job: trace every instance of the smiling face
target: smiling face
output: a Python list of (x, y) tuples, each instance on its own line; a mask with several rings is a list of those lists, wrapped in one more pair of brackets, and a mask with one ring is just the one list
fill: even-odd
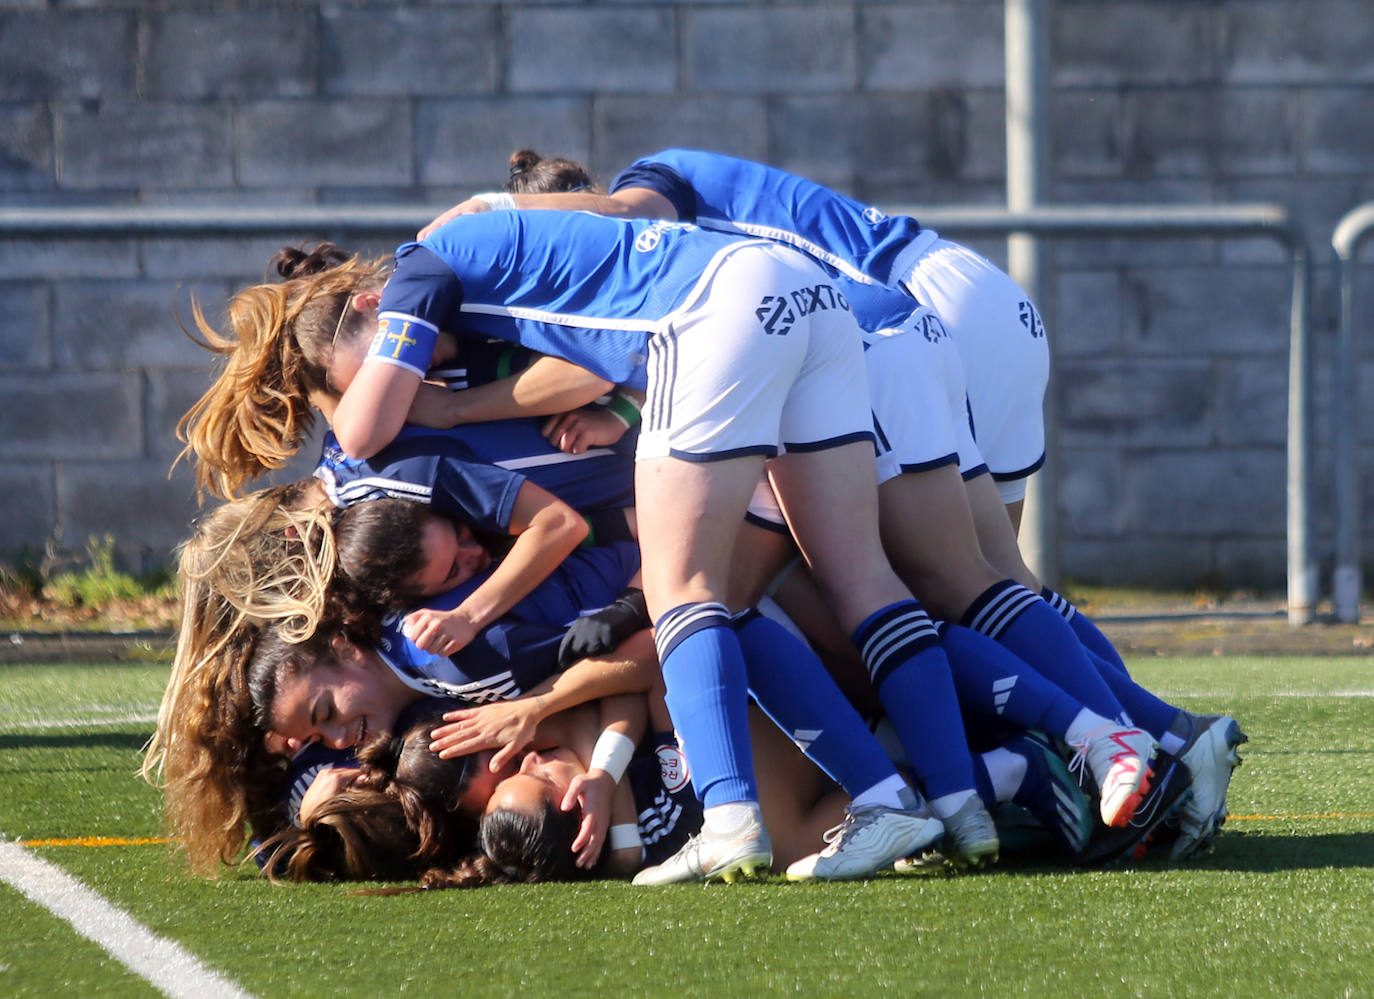
[(296, 676), (283, 679), (278, 685), (270, 713), (272, 732), (297, 748), (309, 742), (320, 741), (331, 748), (342, 749), (360, 745), (369, 735), (391, 731), (401, 710), (420, 695), (403, 683), (375, 652), (360, 650), (350, 646), (347, 654), (320, 663)]
[(422, 596), (440, 595), (466, 582), (490, 566), (491, 556), (477, 540), (468, 526), (438, 515), (432, 514), (426, 517), (421, 536), (421, 548), (425, 564), (411, 581)]

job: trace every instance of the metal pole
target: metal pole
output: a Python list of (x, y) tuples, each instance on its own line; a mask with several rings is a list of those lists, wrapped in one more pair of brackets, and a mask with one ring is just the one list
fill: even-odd
[[(1049, 127), (1051, 108), (1049, 65), (1049, 0), (1005, 0), (1005, 64), (1007, 173), (1007, 207), (1012, 212), (1034, 209), (1046, 201), (1049, 178)], [(1040, 471), (1029, 479), (1020, 534), (1020, 544), (1028, 565), (1046, 585), (1058, 586), (1060, 572), (1055, 449), (1058, 415), (1051, 336), (1051, 376), (1044, 403), (1046, 460)], [(1027, 293), (1044, 319), (1048, 298), (1040, 241), (1033, 235), (1022, 233), (1008, 236), (1009, 274)]]
[(1374, 227), (1374, 203), (1368, 203), (1350, 211), (1335, 228), (1331, 241), (1335, 257), (1336, 299), (1339, 303), (1339, 324), (1333, 356), (1332, 443), (1334, 520), (1334, 564), (1332, 582), (1333, 614), (1339, 622), (1358, 622), (1362, 589), (1361, 518), (1358, 449), (1358, 419), (1357, 336), (1354, 307), (1358, 247)]
[(1313, 622), (1319, 594), (1318, 574), (1313, 556), (1315, 532), (1312, 521), (1312, 449), (1313, 441), (1311, 395), (1309, 389), (1312, 353), (1309, 318), (1310, 306), (1311, 264), (1306, 245), (1295, 244), (1293, 255), (1294, 281), (1290, 323), (1287, 455), (1288, 621), (1295, 626)]

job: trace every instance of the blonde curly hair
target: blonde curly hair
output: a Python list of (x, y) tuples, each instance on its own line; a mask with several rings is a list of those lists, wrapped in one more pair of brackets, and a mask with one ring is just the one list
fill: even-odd
[(194, 535), (181, 545), (178, 572), (181, 595), (181, 621), (172, 671), (159, 708), (156, 731), (145, 750), (141, 775), (164, 791), (168, 832), (186, 852), (192, 871), (212, 876), (239, 857), (250, 828), (268, 827), (283, 763), (268, 753), (262, 732), (253, 724), (246, 670), (262, 632), (270, 627), (291, 643), (312, 637), (326, 613), (328, 589), (336, 565), (331, 506), (322, 494), (315, 499), (309, 481), (262, 490), (216, 508), (199, 521)]

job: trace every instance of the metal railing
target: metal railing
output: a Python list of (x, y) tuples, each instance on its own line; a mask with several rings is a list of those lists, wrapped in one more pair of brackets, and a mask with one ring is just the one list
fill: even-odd
[(1338, 223), (1330, 240), (1335, 258), (1335, 301), (1340, 302), (1336, 342), (1333, 352), (1332, 434), (1334, 530), (1334, 561), (1332, 583), (1333, 614), (1339, 622), (1359, 621), (1362, 588), (1360, 502), (1358, 455), (1358, 348), (1355, 315), (1355, 287), (1358, 257), (1362, 244), (1374, 229), (1374, 201), (1352, 209)]
[(1287, 474), (1287, 614), (1291, 624), (1306, 624), (1314, 620), (1319, 591), (1315, 554), (1313, 438), (1313, 372), (1310, 322), (1311, 260), (1305, 238), (1283, 206), (1271, 204), (1238, 204), (1230, 205), (1117, 206), (1113, 205), (1046, 206), (1015, 213), (993, 208), (893, 206), (891, 211), (912, 215), (939, 232), (978, 235), (1036, 234), (1064, 237), (1095, 237), (1119, 235), (1146, 237), (1190, 236), (1265, 237), (1278, 241), (1287, 251), (1292, 277), (1288, 380)]
[[(936, 230), (964, 235), (1048, 235), (1066, 237), (1136, 236), (1267, 237), (1277, 241), (1287, 249), (1293, 282), (1290, 324), (1287, 453), (1287, 559), (1288, 619), (1296, 625), (1312, 621), (1318, 596), (1313, 547), (1312, 374), (1309, 311), (1311, 275), (1309, 250), (1284, 207), (1270, 204), (1237, 204), (1226, 206), (1050, 206), (1012, 212), (1000, 208), (900, 205), (890, 207), (894, 213), (911, 214)], [(0, 208), (0, 234), (7, 236), (237, 236), (282, 233), (345, 233), (393, 236), (411, 232), (438, 213), (433, 205), (394, 205), (379, 207), (331, 206), (266, 206), (260, 207), (172, 206)]]

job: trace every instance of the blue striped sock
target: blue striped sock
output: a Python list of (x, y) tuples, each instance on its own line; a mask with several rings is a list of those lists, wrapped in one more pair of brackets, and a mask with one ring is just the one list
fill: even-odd
[(1065, 619), (1038, 595), (1008, 578), (991, 586), (973, 602), (959, 623), (1001, 643), (1086, 707), (1107, 718), (1123, 720), (1127, 717), (1124, 709), (1102, 677)]
[(1041, 730), (1062, 738), (1068, 726), (1082, 709), (1082, 705), (1001, 644), (980, 633), (960, 626), (946, 625), (941, 628), (941, 638), (949, 658), (955, 685), (961, 704), (970, 710), (995, 716), (1023, 728)]
[(1124, 661), (1112, 643), (1095, 624), (1066, 598), (1048, 587), (1044, 587), (1041, 592), (1042, 598), (1067, 621), (1082, 645), (1091, 653), (1124, 673), (1130, 674)]
[(922, 779), (928, 799), (974, 789), (973, 768), (948, 662), (931, 619), (916, 600), (905, 600), (886, 606), (863, 621), (855, 631), (852, 640), (860, 651), (878, 695), (918, 776)]
[(747, 678), (743, 657), (726, 608), (716, 603), (684, 604), (665, 613), (655, 624), (655, 640), (667, 689), (666, 702), (691, 771), (695, 791), (705, 807), (759, 799), (753, 771), (748, 729)]

